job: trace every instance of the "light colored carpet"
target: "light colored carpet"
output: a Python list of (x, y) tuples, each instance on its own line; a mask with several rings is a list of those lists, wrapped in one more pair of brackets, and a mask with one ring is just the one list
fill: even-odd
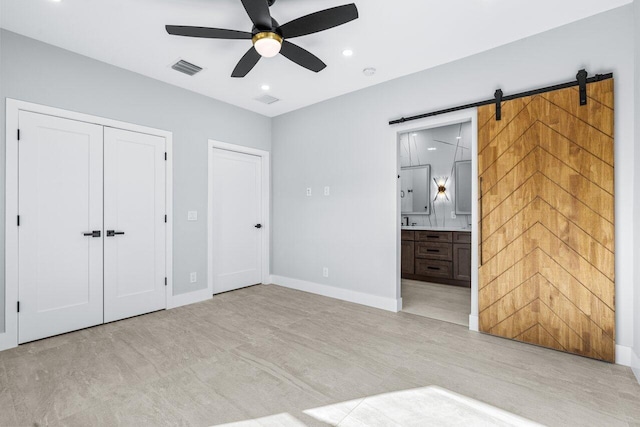
[(434, 319), (448, 322), (469, 327), (469, 319), (471, 299), (471, 290), (467, 288), (403, 279), (402, 284), (403, 312), (414, 314)]

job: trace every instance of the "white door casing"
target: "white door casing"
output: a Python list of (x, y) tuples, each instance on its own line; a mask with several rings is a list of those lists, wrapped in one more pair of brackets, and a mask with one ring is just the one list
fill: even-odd
[(165, 238), (165, 139), (157, 136), (106, 127), (104, 131), (105, 168), (104, 173), (104, 225), (105, 229), (104, 246), (104, 311), (105, 323), (166, 308), (165, 276)]
[(263, 190), (262, 157), (213, 147), (211, 152), (210, 167), (210, 177), (211, 217), (210, 246), (212, 250), (209, 256), (212, 264), (211, 273), (212, 292), (215, 294), (262, 283), (263, 247), (263, 235), (266, 231), (263, 225)]
[[(103, 131), (101, 126), (28, 112), (21, 111), (19, 115), (21, 134), (18, 151), (19, 188), (18, 267), (20, 312), (19, 331), (19, 343), (26, 342), (103, 323), (103, 233), (102, 226), (103, 192), (102, 182), (103, 166)], [(83, 235), (97, 231), (96, 237)]]

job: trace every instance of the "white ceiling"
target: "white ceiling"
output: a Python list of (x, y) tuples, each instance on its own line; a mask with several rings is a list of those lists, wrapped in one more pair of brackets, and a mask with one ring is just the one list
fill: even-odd
[[(0, 0), (0, 27), (39, 40), (272, 117), (327, 99), (465, 57), (611, 9), (627, 4), (633, 0), (302, 0), (277, 0), (270, 12), (281, 24), (315, 11), (355, 1), (360, 13), (360, 19), (328, 31), (290, 40), (320, 57), (329, 66), (319, 74), (305, 70), (281, 56), (262, 60), (245, 79), (232, 79), (230, 75), (237, 62), (251, 45), (249, 40), (208, 40), (171, 36), (164, 31), (165, 24), (205, 26), (251, 31), (251, 24), (239, 0), (60, 0)], [(179, 58), (206, 68), (199, 75), (190, 78), (169, 68)], [(271, 87), (269, 94), (282, 100), (268, 107), (253, 99), (263, 94), (261, 87), (264, 83)], [(374, 67), (379, 71), (372, 77), (363, 76), (364, 67)], [(342, 52), (347, 47), (356, 53), (350, 58), (343, 57)]]

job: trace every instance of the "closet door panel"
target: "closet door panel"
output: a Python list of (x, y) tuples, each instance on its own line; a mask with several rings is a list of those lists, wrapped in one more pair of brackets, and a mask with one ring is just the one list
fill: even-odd
[(105, 208), (104, 212), (105, 232), (105, 323), (166, 308), (165, 281), (165, 138), (105, 127)]
[(103, 131), (101, 126), (39, 114), (21, 111), (19, 117), (21, 136), (19, 144), (19, 198), (18, 258), (20, 311), (19, 316), (19, 342), (23, 343), (103, 323), (103, 249), (102, 240), (103, 182)]

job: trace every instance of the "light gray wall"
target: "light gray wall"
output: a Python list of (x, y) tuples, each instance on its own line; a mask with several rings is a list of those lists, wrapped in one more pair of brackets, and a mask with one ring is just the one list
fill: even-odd
[[(201, 95), (142, 76), (44, 43), (2, 30), (0, 36), (0, 123), (1, 159), (0, 188), (4, 188), (5, 120), (5, 98), (12, 98), (166, 130), (173, 132), (174, 163), (174, 243), (174, 293), (179, 294), (205, 288), (207, 284), (207, 142), (208, 138), (270, 151), (271, 119)], [(0, 226), (0, 278), (0, 294), (4, 299), (4, 226)], [(200, 213), (198, 222), (186, 222), (187, 210), (196, 210)], [(197, 272), (198, 284), (189, 284), (189, 272)], [(4, 224), (4, 196), (0, 204), (0, 224)], [(4, 302), (0, 300), (0, 307), (4, 308)], [(4, 315), (0, 312), (0, 319), (4, 320)]]
[[(633, 200), (634, 180), (634, 105), (633, 6), (630, 5), (471, 57), (334, 99), (275, 118), (273, 122), (273, 235), (272, 274), (390, 298), (396, 298), (397, 195), (396, 190), (396, 134), (387, 123), (390, 119), (491, 98), (496, 88), (502, 88), (508, 94), (574, 79), (578, 70), (585, 67), (591, 74), (613, 71), (616, 77), (616, 268), (618, 345), (633, 346), (634, 229)], [(331, 197), (320, 196), (320, 188), (331, 185)], [(330, 277), (326, 279), (321, 275), (324, 265), (330, 268)], [(313, 187), (315, 196), (305, 197), (305, 187)]]
[[(636, 147), (640, 147), (640, 119), (637, 114), (640, 114), (640, 0), (635, 0), (634, 5), (635, 27), (634, 25), (635, 37), (635, 109), (636, 113), (635, 128), (635, 135)], [(640, 382), (640, 262), (635, 261), (635, 310), (634, 329), (635, 333), (634, 346), (635, 353), (634, 368), (636, 375)], [(640, 171), (636, 171), (635, 178), (635, 209), (636, 217), (640, 212)], [(640, 255), (640, 226), (634, 229), (636, 253)], [(635, 164), (640, 166), (640, 149), (635, 150)]]

